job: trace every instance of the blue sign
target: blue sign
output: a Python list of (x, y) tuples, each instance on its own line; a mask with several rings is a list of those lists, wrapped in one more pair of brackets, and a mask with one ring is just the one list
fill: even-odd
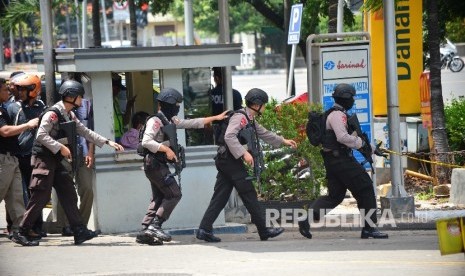
[(303, 4), (297, 4), (292, 6), (291, 11), (289, 26), (288, 39), (288, 44), (298, 44), (300, 39), (300, 31), (302, 18)]
[[(355, 102), (353, 107), (347, 114), (356, 114), (360, 123), (362, 132), (366, 132), (372, 142), (372, 121), (371, 98), (369, 70), (369, 54), (368, 49), (369, 45), (347, 45), (336, 47), (321, 47), (320, 51), (321, 59), (321, 81), (322, 101), (324, 110), (331, 108), (334, 104), (334, 100), (332, 96), (335, 87), (340, 83), (347, 83), (353, 86), (356, 91)], [(356, 158), (361, 164), (365, 158), (357, 151), (353, 151)], [(365, 164), (365, 169), (371, 169), (370, 164)]]

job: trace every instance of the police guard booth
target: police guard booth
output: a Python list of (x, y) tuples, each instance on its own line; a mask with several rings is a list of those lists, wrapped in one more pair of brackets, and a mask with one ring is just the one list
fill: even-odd
[[(94, 125), (95, 132), (114, 140), (114, 124), (112, 86), (112, 74), (118, 73), (124, 76), (128, 99), (137, 94), (133, 112), (144, 111), (152, 115), (156, 109), (155, 101), (156, 95), (154, 86), (174, 88), (183, 93), (184, 100), (179, 113), (179, 118), (190, 118), (210, 116), (211, 67), (240, 66), (241, 44), (225, 44), (220, 45), (182, 46), (130, 48), (55, 49), (55, 61), (56, 71), (62, 73), (82, 72), (86, 97), (93, 99)], [(96, 148), (96, 180), (94, 184), (94, 198), (93, 211), (89, 224), (90, 228), (99, 229), (105, 233), (129, 232), (139, 230), (151, 198), (150, 184), (143, 171), (142, 157), (138, 156), (135, 151), (116, 152), (108, 147)], [(186, 159), (187, 167), (182, 171), (181, 183), (183, 197), (168, 221), (164, 224), (164, 228), (193, 228), (198, 226), (211, 198), (216, 177), (216, 170), (213, 158), (216, 153), (211, 126), (204, 129), (188, 131), (178, 129), (178, 140), (186, 149)], [(214, 226), (225, 225), (224, 215), (220, 215)]]

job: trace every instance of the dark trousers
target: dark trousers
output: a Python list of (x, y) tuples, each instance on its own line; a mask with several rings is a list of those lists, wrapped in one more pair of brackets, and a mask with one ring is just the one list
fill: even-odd
[(173, 176), (169, 177), (170, 173), (169, 169), (166, 163), (157, 162), (153, 157), (147, 156), (144, 165), (145, 175), (150, 181), (152, 192), (152, 197), (147, 212), (142, 221), (142, 224), (146, 226), (150, 225), (155, 217), (155, 215), (165, 220), (167, 220), (181, 199), (182, 195), (180, 188)]
[(33, 226), (35, 221), (40, 217), (42, 210), (49, 201), (51, 195), (52, 187), (55, 188), (58, 198), (61, 203), (70, 224), (74, 228), (83, 224), (77, 207), (77, 196), (73, 181), (69, 173), (56, 157), (52, 156), (32, 156), (33, 168), (30, 186), (31, 197), (26, 208), (26, 212), (20, 225), (22, 227), (26, 229), (31, 229)]
[(231, 194), (233, 187), (237, 190), (240, 197), (251, 216), (252, 223), (256, 225), (258, 231), (261, 232), (266, 229), (266, 223), (257, 198), (257, 194), (252, 182), (253, 181), (247, 179), (248, 175), (244, 164), (241, 159), (234, 159), (228, 152), (222, 155), (224, 156), (217, 155), (215, 162), (218, 172), (213, 195), (206, 211), (201, 221), (199, 228), (212, 231), (214, 221), (216, 220), (221, 211), (227, 203)]
[[(322, 153), (326, 170), (326, 174), (328, 191), (328, 195), (319, 197), (310, 207), (313, 211), (314, 219), (319, 221), (320, 217), (320, 210), (327, 210), (327, 212), (339, 205), (343, 200), (348, 189), (356, 200), (358, 208), (362, 214), (368, 214), (369, 210), (374, 210), (370, 217), (370, 218), (373, 223), (377, 223), (376, 206), (376, 200), (372, 181), (365, 169), (359, 164), (353, 156), (349, 155), (341, 155), (336, 157), (329, 153)], [(367, 220), (364, 221), (365, 226), (369, 226)]]
[[(29, 155), (21, 155), (17, 156), (19, 163), (19, 168), (21, 173), (22, 179), (23, 190), (23, 194), (25, 205), (26, 207), (31, 196), (31, 191), (30, 193), (29, 187), (31, 179), (33, 169), (31, 163), (31, 154), (27, 154)], [(43, 221), (43, 217), (41, 212), (40, 215), (34, 224), (33, 229), (37, 230), (41, 230), (42, 229)]]

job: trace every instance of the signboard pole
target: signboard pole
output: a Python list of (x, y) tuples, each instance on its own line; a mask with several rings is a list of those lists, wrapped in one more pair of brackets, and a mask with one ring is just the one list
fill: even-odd
[(286, 96), (289, 97), (291, 96), (292, 86), (294, 74), (295, 59), (296, 51), (296, 44), (293, 44), (292, 47), (290, 63), (289, 74), (287, 89), (287, 93)]
[(292, 44), (292, 49), (290, 61), (289, 76), (288, 80), (287, 93), (287, 97), (291, 97), (292, 86), (294, 74), (295, 59), (296, 51), (296, 47), (299, 42), (300, 38), (300, 32), (301, 20), (302, 16), (303, 4), (297, 4), (292, 6), (289, 26), (288, 39), (288, 44)]

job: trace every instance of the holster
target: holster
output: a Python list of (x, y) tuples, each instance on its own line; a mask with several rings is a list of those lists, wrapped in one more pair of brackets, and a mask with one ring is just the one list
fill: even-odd
[[(159, 168), (160, 166), (161, 161), (158, 159), (156, 154), (150, 153), (146, 155), (144, 159), (144, 170), (151, 170)], [(166, 163), (165, 161), (164, 163)]]

